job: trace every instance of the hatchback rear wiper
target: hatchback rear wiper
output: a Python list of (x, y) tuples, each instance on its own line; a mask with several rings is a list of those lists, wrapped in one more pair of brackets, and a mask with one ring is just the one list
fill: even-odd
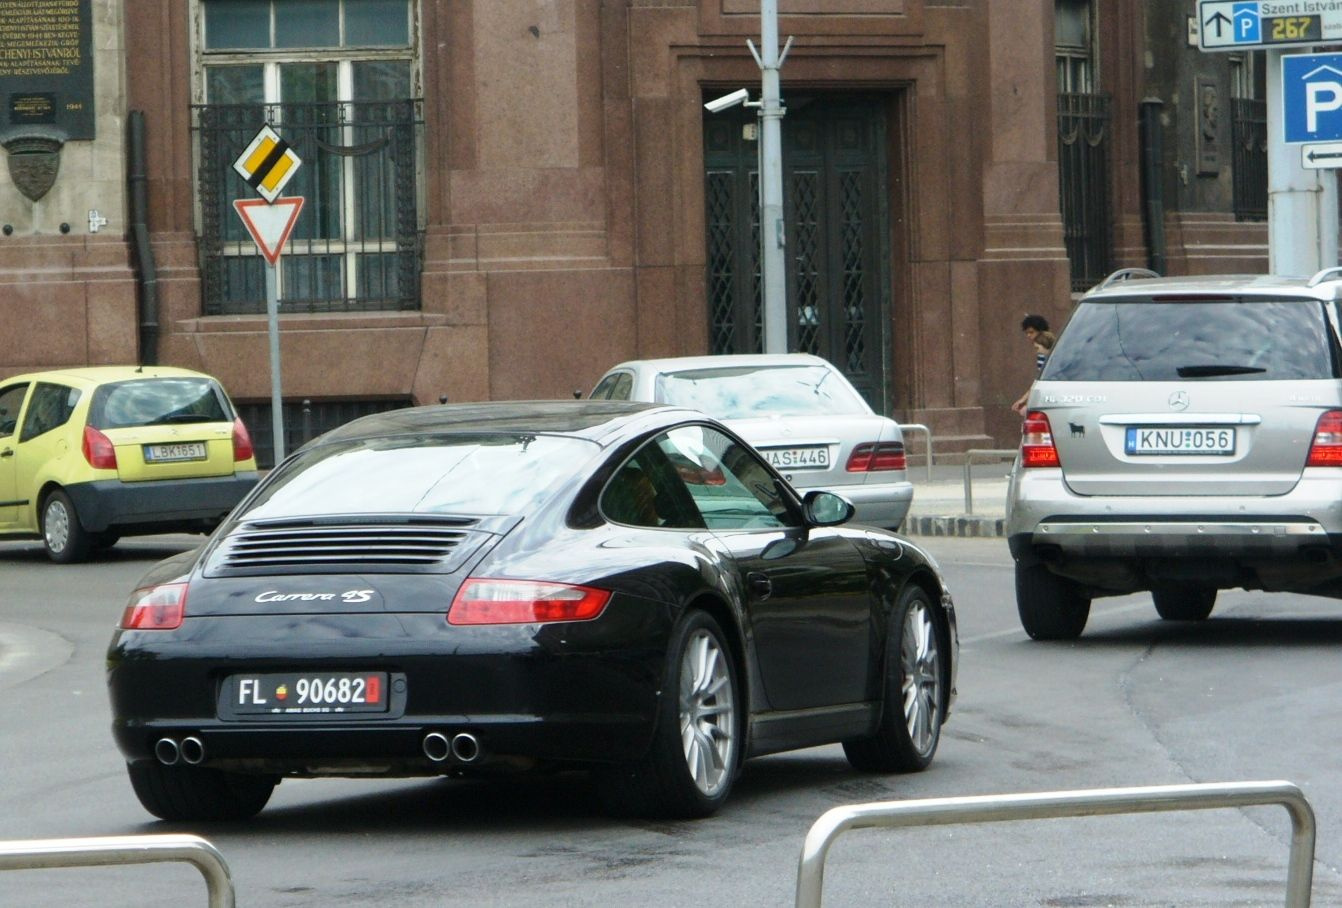
[(220, 422), (226, 421), (219, 417), (200, 414), (168, 414), (157, 419), (152, 424), (157, 425), (183, 423)]
[(1263, 373), (1267, 372), (1266, 368), (1240, 365), (1230, 365), (1211, 364), (1207, 365), (1190, 365), (1178, 367), (1176, 371), (1179, 377), (1184, 378), (1209, 377)]

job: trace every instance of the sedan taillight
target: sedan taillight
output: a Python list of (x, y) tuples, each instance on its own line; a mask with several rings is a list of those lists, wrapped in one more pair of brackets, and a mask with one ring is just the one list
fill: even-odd
[(1023, 467), (1060, 467), (1060, 458), (1053, 440), (1050, 423), (1046, 414), (1040, 411), (1028, 411), (1022, 426), (1021, 457)]
[(171, 630), (179, 627), (184, 619), (187, 588), (186, 583), (173, 583), (138, 589), (133, 592), (120, 620), (120, 627), (124, 629), (145, 630)]
[(1319, 467), (1317, 466), (1334, 467), (1342, 466), (1342, 410), (1331, 410), (1324, 413), (1319, 417), (1305, 466)]
[(235, 418), (232, 435), (234, 462), (241, 462), (254, 458), (254, 448), (248, 432), (244, 424), (240, 418)]
[(96, 469), (105, 469), (116, 470), (118, 465), (115, 448), (110, 439), (99, 430), (91, 426), (85, 426), (82, 443), (82, 452), (89, 465)]
[(859, 443), (853, 450), (846, 465), (846, 472), (869, 472), (905, 470), (907, 462), (905, 449), (902, 442)]
[(479, 625), (581, 621), (595, 619), (603, 612), (612, 594), (608, 591), (589, 587), (548, 582), (471, 578), (464, 583), (454, 598), (447, 615), (448, 623), (455, 625)]

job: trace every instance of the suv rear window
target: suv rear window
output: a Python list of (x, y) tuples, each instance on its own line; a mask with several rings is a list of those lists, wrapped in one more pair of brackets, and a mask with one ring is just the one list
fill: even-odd
[(158, 378), (124, 381), (101, 386), (96, 390), (90, 407), (89, 424), (100, 430), (180, 423), (231, 422), (233, 417), (227, 406), (222, 390), (213, 382), (207, 379), (181, 377), (177, 378)]
[(1323, 303), (1316, 300), (1253, 301), (1083, 302), (1076, 311), (1041, 373), (1043, 381), (1242, 381), (1328, 379), (1342, 376), (1338, 344), (1329, 327)]

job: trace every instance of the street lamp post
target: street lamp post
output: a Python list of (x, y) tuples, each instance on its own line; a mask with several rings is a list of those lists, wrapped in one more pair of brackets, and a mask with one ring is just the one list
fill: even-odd
[(761, 99), (751, 103), (746, 89), (740, 89), (708, 102), (704, 105), (711, 113), (719, 113), (739, 104), (757, 108), (760, 121), (759, 160), (760, 255), (763, 310), (763, 348), (765, 353), (785, 353), (788, 349), (785, 267), (785, 226), (783, 208), (781, 121), (786, 112), (781, 102), (779, 70), (791, 46), (792, 38), (779, 52), (777, 22), (777, 0), (761, 0), (761, 51), (747, 38), (747, 44), (762, 73)]

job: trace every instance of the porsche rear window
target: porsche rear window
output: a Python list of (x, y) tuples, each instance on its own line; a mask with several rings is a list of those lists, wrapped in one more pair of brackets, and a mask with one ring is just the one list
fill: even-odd
[(1316, 301), (1254, 301), (1107, 302), (1083, 303), (1078, 307), (1048, 359), (1040, 379), (1047, 381), (1244, 381), (1329, 379), (1342, 376), (1337, 343), (1330, 329), (1323, 303)]
[(601, 449), (592, 441), (562, 436), (511, 433), (495, 435), (443, 435), (363, 439), (347, 443), (322, 445), (298, 452), (259, 492), (242, 518), (253, 519), (323, 515), (387, 514), (518, 515), (528, 513), (574, 476), (578, 469)]
[(174, 424), (210, 422), (231, 422), (233, 417), (221, 389), (212, 380), (190, 377), (132, 379), (97, 387), (90, 408), (88, 423), (99, 430)]

